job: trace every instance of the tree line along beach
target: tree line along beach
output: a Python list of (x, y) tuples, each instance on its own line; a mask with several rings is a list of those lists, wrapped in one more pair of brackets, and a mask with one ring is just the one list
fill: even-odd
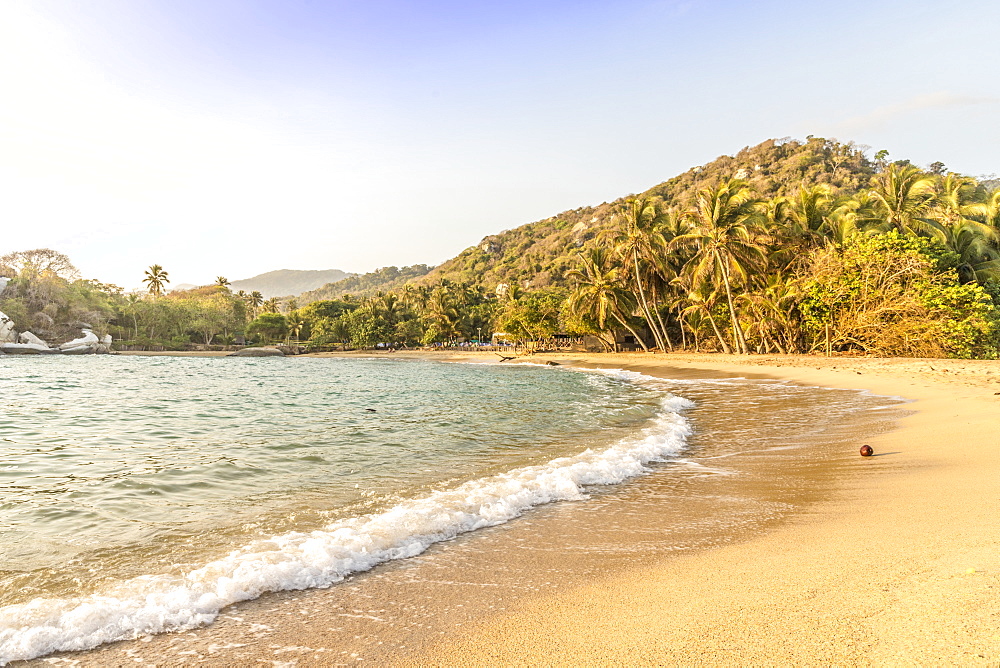
[[(299, 294), (266, 296), (249, 283), (218, 276), (214, 284), (171, 290), (170, 269), (155, 263), (135, 274), (142, 288), (130, 290), (81, 276), (69, 257), (52, 249), (19, 250), (0, 257), (0, 309), (9, 323), (7, 339), (29, 333), (57, 348), (90, 329), (101, 343), (110, 335), (117, 350), (208, 350), (275, 343), (315, 350), (506, 345), (523, 349), (644, 350), (704, 352), (805, 353), (919, 357), (996, 358), (1000, 345), (1000, 197), (996, 179), (962, 175), (937, 162), (925, 168), (851, 143), (809, 136), (806, 140), (769, 140), (689, 170), (643, 192), (593, 206), (584, 206), (492, 235), (437, 266), (385, 267), (364, 275), (349, 276)], [(32, 343), (0, 340), (12, 352)]]

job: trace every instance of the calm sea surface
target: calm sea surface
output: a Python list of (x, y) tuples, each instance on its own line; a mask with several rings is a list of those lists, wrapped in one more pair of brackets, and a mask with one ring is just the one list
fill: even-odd
[[(541, 503), (585, 498), (588, 488), (617, 484), (684, 456), (700, 402), (712, 402), (718, 415), (736, 381), (663, 381), (624, 371), (580, 371), (524, 365), (460, 364), (374, 359), (195, 358), (98, 356), (0, 358), (0, 664), (58, 650), (85, 649), (110, 641), (207, 624), (227, 605), (271, 591), (328, 586), (384, 561), (418, 555), (431, 544), (472, 530), (505, 522)], [(781, 397), (803, 391), (784, 384), (765, 384), (733, 406), (732, 421), (740, 422), (739, 411), (779, 410)], [(871, 401), (855, 393), (827, 392), (813, 404), (829, 418), (873, 407)], [(809, 417), (774, 414), (775, 422), (799, 420), (799, 430), (809, 431)]]

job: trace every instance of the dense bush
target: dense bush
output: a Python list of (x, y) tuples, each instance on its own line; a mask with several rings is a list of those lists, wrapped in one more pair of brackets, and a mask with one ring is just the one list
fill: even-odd
[(855, 236), (842, 247), (829, 247), (816, 252), (808, 267), (803, 299), (800, 305), (804, 325), (817, 348), (825, 342), (828, 325), (830, 342), (835, 351), (855, 349), (877, 355), (936, 357), (945, 356), (970, 357), (996, 357), (999, 312), (983, 288), (974, 284), (959, 285), (956, 272), (948, 267), (947, 256), (927, 238), (903, 235), (894, 231), (881, 235)]

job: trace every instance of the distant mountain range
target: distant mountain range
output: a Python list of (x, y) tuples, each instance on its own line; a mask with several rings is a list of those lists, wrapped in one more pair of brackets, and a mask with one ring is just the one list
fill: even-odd
[(258, 291), (266, 298), (292, 296), (318, 288), (329, 283), (339, 281), (355, 275), (338, 269), (322, 270), (292, 270), (284, 269), (264, 273), (250, 278), (232, 281), (230, 287), (234, 292), (241, 290), (247, 292)]

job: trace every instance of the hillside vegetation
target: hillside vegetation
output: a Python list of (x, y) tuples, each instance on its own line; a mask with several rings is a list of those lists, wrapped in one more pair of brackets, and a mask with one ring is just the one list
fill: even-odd
[[(616, 207), (634, 195), (627, 195), (613, 202), (578, 208), (484, 238), (478, 246), (471, 247), (438, 266), (418, 283), (429, 284), (445, 279), (458, 283), (473, 283), (491, 290), (501, 283), (518, 284), (523, 288), (532, 289), (570, 285), (568, 273), (576, 264), (576, 256), (584, 249), (596, 245), (601, 233), (611, 228)], [(733, 177), (741, 178), (758, 196), (767, 198), (791, 196), (804, 184), (829, 186), (834, 196), (854, 192), (868, 184), (878, 165), (865, 157), (860, 147), (819, 138), (803, 141), (786, 139), (770, 140), (741, 150), (734, 156), (722, 156), (704, 165), (695, 167), (638, 195), (643, 198), (659, 197), (667, 207), (685, 206), (699, 189)]]
[(13, 279), (0, 296), (0, 307), (21, 330), (31, 327), (62, 337), (84, 322), (128, 345), (183, 347), (195, 344), (294, 341), (316, 346), (447, 345), (493, 337), (545, 347), (573, 336), (610, 350), (620, 347), (671, 350), (935, 356), (995, 358), (1000, 354), (1000, 192), (992, 179), (979, 180), (950, 171), (940, 162), (921, 168), (880, 151), (869, 159), (862, 147), (811, 137), (804, 141), (771, 140), (693, 169), (637, 195), (574, 210), (489, 237), (440, 266), (387, 267), (363, 276), (353, 276), (285, 301), (233, 288), (222, 276), (214, 286), (168, 294), (168, 273), (155, 264), (146, 273), (148, 296), (124, 295), (118, 288), (80, 279), (67, 258), (45, 248), (0, 257), (0, 273)]
[(365, 297), (374, 295), (380, 292), (388, 292), (399, 289), (407, 283), (424, 276), (432, 269), (426, 265), (419, 264), (400, 268), (393, 266), (381, 268), (365, 274), (358, 274), (325, 284), (318, 288), (311, 290), (300, 295), (298, 301), (304, 303), (321, 300), (338, 299), (345, 295), (349, 295), (353, 297)]

